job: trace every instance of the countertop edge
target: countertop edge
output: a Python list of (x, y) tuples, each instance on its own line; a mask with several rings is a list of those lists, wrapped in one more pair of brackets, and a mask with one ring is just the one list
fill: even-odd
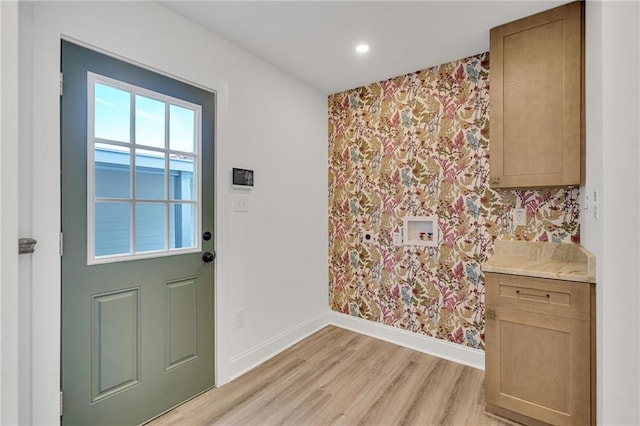
[(573, 274), (569, 274), (557, 273), (534, 270), (522, 270), (506, 267), (495, 266), (485, 263), (482, 267), (483, 272), (488, 272), (522, 276), (552, 279), (567, 281), (580, 282), (594, 284), (596, 283), (596, 279), (594, 276)]

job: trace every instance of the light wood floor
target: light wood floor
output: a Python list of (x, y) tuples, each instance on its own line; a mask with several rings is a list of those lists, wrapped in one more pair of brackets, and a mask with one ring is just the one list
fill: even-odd
[(205, 393), (149, 423), (154, 426), (223, 424), (228, 425), (314, 425), (318, 424), (355, 425), (507, 425), (484, 414), (484, 372), (333, 326), (328, 326), (228, 384)]

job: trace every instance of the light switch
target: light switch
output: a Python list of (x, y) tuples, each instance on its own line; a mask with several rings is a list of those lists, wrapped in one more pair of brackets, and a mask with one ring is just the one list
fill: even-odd
[(236, 212), (248, 212), (249, 208), (248, 204), (249, 204), (248, 196), (244, 195), (236, 195), (233, 199), (233, 211)]

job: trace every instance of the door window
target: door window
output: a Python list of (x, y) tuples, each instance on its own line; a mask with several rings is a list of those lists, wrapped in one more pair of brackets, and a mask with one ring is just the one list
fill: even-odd
[(200, 234), (201, 146), (201, 107), (194, 104), (89, 72), (87, 76), (88, 88), (88, 177), (87, 190), (88, 264), (103, 263), (200, 251), (200, 239), (195, 237)]

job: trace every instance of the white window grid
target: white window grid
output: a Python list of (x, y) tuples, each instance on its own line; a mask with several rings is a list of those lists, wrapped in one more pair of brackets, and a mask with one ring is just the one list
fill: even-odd
[[(202, 106), (91, 72), (87, 72), (87, 265), (94, 265), (202, 252), (200, 233), (202, 217), (201, 204), (202, 186), (201, 182), (202, 114)], [(95, 138), (95, 83), (107, 85), (130, 93), (130, 142), (125, 142)], [(130, 198), (99, 198), (95, 196), (95, 143), (105, 143), (130, 149)], [(95, 204), (98, 202), (128, 203), (130, 207), (130, 224), (129, 253), (96, 256), (95, 225)], [(135, 139), (135, 102), (136, 94), (165, 103), (165, 134), (164, 149), (145, 145), (137, 145)], [(165, 158), (164, 199), (136, 199), (136, 161), (135, 148), (163, 153)], [(136, 203), (163, 204), (165, 209), (164, 222), (164, 249), (135, 253), (136, 219)], [(188, 204), (193, 206), (195, 213), (194, 247), (170, 249), (169, 217), (170, 204)], [(194, 111), (194, 152), (188, 152), (170, 149), (169, 140), (170, 134), (169, 105), (175, 105)], [(170, 163), (171, 155), (184, 155), (194, 159), (194, 177), (193, 200), (172, 200), (169, 196)]]

